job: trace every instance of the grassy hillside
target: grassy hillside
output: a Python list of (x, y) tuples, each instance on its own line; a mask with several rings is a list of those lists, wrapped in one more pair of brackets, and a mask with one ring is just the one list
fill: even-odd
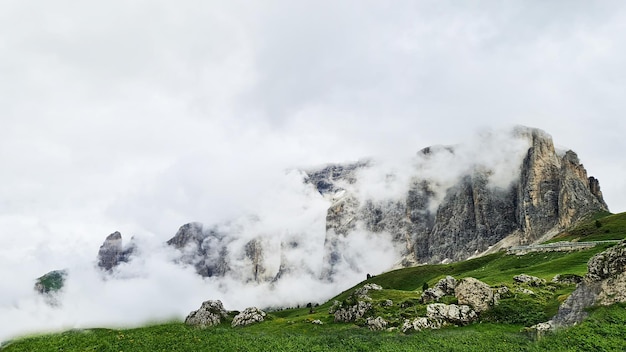
[(612, 214), (605, 212), (600, 212), (590, 219), (581, 223), (573, 228), (565, 231), (547, 242), (570, 241), (591, 241), (614, 240), (621, 240), (626, 238), (626, 213)]
[(232, 329), (226, 326), (203, 330), (188, 327), (181, 323), (173, 323), (127, 330), (96, 329), (84, 331), (73, 331), (23, 340), (7, 346), (2, 352), (32, 351), (313, 351), (511, 351), (626, 351), (626, 341), (623, 337), (626, 320), (626, 305), (616, 305), (597, 309), (581, 324), (545, 337), (538, 342), (519, 332), (518, 326), (484, 323), (464, 327), (420, 332), (408, 335), (376, 332), (344, 326), (337, 328), (315, 326), (298, 333), (291, 331), (276, 331), (269, 333), (260, 328), (264, 324), (242, 329)]
[[(553, 335), (536, 342), (523, 332), (523, 327), (546, 320), (555, 313), (559, 304), (574, 290), (574, 285), (548, 283), (542, 287), (531, 287), (513, 283), (513, 276), (522, 273), (541, 277), (549, 281), (556, 274), (585, 274), (587, 260), (610, 245), (602, 245), (591, 249), (577, 252), (534, 253), (518, 256), (499, 253), (458, 263), (443, 265), (429, 265), (397, 270), (376, 276), (342, 293), (320, 306), (269, 312), (267, 321), (249, 327), (232, 329), (227, 323), (211, 329), (199, 330), (177, 322), (126, 330), (106, 329), (91, 329), (24, 338), (10, 344), (1, 351), (252, 351), (397, 351), (414, 350), (479, 351), (544, 350), (548, 348), (567, 348), (567, 344), (560, 344), (562, 337), (580, 344), (570, 346), (586, 346), (588, 350), (624, 348), (623, 336), (626, 313), (618, 307), (602, 309), (594, 313), (591, 320), (573, 329)], [(390, 332), (372, 332), (360, 326), (364, 322), (348, 323), (334, 323), (328, 309), (334, 300), (345, 301), (355, 289), (369, 282), (382, 285), (383, 291), (370, 291), (374, 308), (373, 316), (381, 316), (390, 322), (390, 326), (397, 327), (406, 319), (425, 314), (425, 307), (418, 300), (425, 282), (430, 287), (447, 274), (458, 278), (475, 277), (493, 286), (508, 286), (513, 294), (502, 299), (497, 307), (481, 316), (479, 322), (468, 326), (403, 334), (398, 330)], [(534, 295), (517, 293), (517, 288), (534, 290)], [(378, 304), (390, 298), (395, 303), (390, 308)], [(443, 302), (450, 303), (455, 301), (454, 297), (446, 297)], [(322, 320), (323, 325), (311, 324), (314, 319)]]

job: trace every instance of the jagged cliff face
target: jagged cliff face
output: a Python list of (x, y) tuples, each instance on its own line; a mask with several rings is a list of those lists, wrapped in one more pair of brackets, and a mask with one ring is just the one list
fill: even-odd
[[(359, 197), (358, 170), (368, 168), (367, 164), (349, 165), (351, 179), (345, 180), (333, 172), (337, 167), (328, 167), (315, 173), (309, 182), (315, 185), (324, 184), (319, 192), (332, 200), (327, 216), (327, 251), (328, 273), (332, 275), (334, 266), (342, 261), (341, 237), (356, 231), (390, 234), (393, 240), (401, 245), (403, 259), (400, 265), (407, 266), (416, 263), (433, 263), (462, 260), (485, 251), (504, 240), (509, 244), (530, 243), (570, 226), (589, 214), (608, 209), (602, 198), (598, 181), (589, 177), (573, 150), (558, 154), (550, 136), (540, 129), (517, 128), (510, 137), (527, 142), (522, 158), (507, 186), (493, 180), (497, 171), (485, 165), (468, 163), (467, 170), (459, 175), (455, 181), (442, 187), (440, 179), (420, 176), (420, 170), (439, 160), (454, 160), (455, 147), (426, 148), (419, 153), (417, 166), (408, 190), (400, 197), (384, 199), (370, 199)], [(331, 195), (328, 190), (336, 190)]]
[(135, 247), (132, 243), (128, 246), (125, 249), (122, 242), (122, 237), (120, 233), (116, 231), (107, 237), (100, 248), (98, 254), (98, 267), (106, 271), (110, 271), (115, 267), (121, 263), (129, 261), (130, 257), (135, 251)]
[(193, 266), (198, 274), (205, 277), (224, 276), (228, 273), (245, 282), (257, 282), (272, 281), (281, 276), (285, 268), (285, 259), (281, 257), (281, 263), (278, 265), (270, 259), (271, 255), (266, 257), (265, 252), (272, 249), (272, 245), (257, 237), (250, 240), (241, 241), (236, 230), (232, 228), (214, 226), (206, 229), (201, 223), (190, 223), (181, 226), (173, 238), (167, 241), (167, 244), (181, 251), (179, 262)]

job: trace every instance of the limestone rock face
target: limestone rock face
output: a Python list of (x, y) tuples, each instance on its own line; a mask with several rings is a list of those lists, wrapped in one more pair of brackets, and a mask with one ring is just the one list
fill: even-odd
[[(270, 257), (275, 256), (278, 249), (280, 262), (268, 263), (268, 244), (260, 237), (253, 238), (247, 241), (242, 241), (239, 237), (243, 229), (237, 224), (225, 224), (206, 227), (200, 223), (195, 222), (182, 225), (173, 238), (167, 241), (168, 245), (180, 251), (179, 262), (188, 265), (193, 266), (198, 274), (204, 277), (221, 277), (227, 274), (244, 282), (269, 282), (277, 280), (290, 270), (285, 257), (280, 254), (292, 247), (297, 247), (299, 243), (292, 241), (283, 244), (278, 248), (270, 248)], [(254, 217), (250, 217), (245, 224), (253, 226), (258, 219)]]
[(266, 314), (265, 312), (255, 307), (249, 307), (234, 317), (232, 323), (232, 327), (245, 326), (256, 323), (264, 321)]
[(489, 285), (481, 281), (474, 278), (462, 278), (455, 288), (455, 295), (458, 299), (458, 303), (462, 305), (470, 305), (475, 311), (479, 313), (488, 309), (495, 304), (494, 293)]
[(617, 245), (591, 258), (588, 263), (588, 272), (576, 289), (559, 308), (557, 315), (552, 320), (554, 327), (569, 326), (580, 322), (589, 315), (584, 309), (594, 305), (608, 305), (619, 302), (626, 302), (626, 241), (622, 241)]
[[(330, 166), (317, 171), (310, 171), (309, 182), (332, 203), (328, 210), (326, 220), (326, 261), (328, 265), (327, 275), (332, 276), (335, 267), (342, 259), (341, 239), (356, 230), (391, 235), (392, 240), (401, 250), (402, 259), (398, 266), (410, 266), (419, 263), (434, 263), (463, 260), (480, 253), (499, 243), (511, 245), (532, 243), (572, 225), (590, 214), (607, 209), (597, 179), (589, 176), (574, 151), (557, 151), (550, 135), (538, 129), (518, 127), (507, 137), (520, 143), (519, 166), (510, 168), (510, 184), (501, 183), (501, 171), (495, 166), (463, 159), (461, 151), (455, 147), (429, 147), (419, 152), (416, 158), (416, 166), (403, 194), (391, 194), (387, 197), (367, 198), (361, 192), (360, 178), (376, 163), (372, 161), (366, 163)], [(424, 172), (440, 166), (448, 162), (450, 167), (465, 163), (469, 165), (454, 181)], [(395, 175), (391, 172), (387, 178), (393, 180)]]
[(186, 324), (203, 328), (219, 325), (223, 319), (227, 317), (228, 315), (227, 311), (225, 310), (221, 301), (219, 300), (210, 300), (203, 302), (198, 310), (190, 312), (185, 321)]
[(454, 304), (448, 305), (440, 303), (435, 303), (427, 305), (427, 318), (434, 319), (441, 319), (455, 325), (465, 325), (477, 319), (478, 317), (475, 311), (470, 307), (466, 305), (456, 305)]
[(136, 248), (132, 244), (125, 249), (123, 246), (121, 233), (116, 231), (108, 236), (100, 248), (98, 254), (98, 267), (104, 270), (109, 271), (121, 263), (129, 261), (131, 256), (134, 252)]

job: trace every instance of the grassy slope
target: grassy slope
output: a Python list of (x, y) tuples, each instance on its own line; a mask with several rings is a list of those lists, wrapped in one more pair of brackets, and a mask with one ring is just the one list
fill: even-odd
[(569, 241), (590, 241), (613, 240), (621, 240), (626, 238), (626, 213), (612, 214), (602, 212), (588, 220), (583, 222), (577, 226), (556, 236), (548, 242)]
[[(368, 350), (391, 351), (416, 350), (491, 350), (495, 351), (530, 350), (549, 343), (542, 340), (539, 345), (520, 332), (523, 326), (545, 320), (556, 312), (558, 305), (573, 289), (572, 285), (549, 285), (545, 288), (532, 288), (537, 294), (533, 296), (519, 294), (501, 301), (501, 308), (483, 316), (481, 323), (459, 328), (447, 328), (437, 331), (425, 331), (406, 335), (398, 332), (371, 332), (354, 324), (335, 324), (327, 311), (334, 300), (346, 300), (355, 288), (370, 282), (380, 284), (385, 290), (371, 293), (377, 314), (396, 322), (391, 325), (399, 325), (404, 318), (425, 313), (425, 307), (416, 303), (424, 281), (431, 286), (447, 274), (458, 278), (471, 276), (478, 278), (493, 286), (505, 285), (514, 290), (513, 276), (522, 272), (549, 280), (556, 274), (585, 274), (587, 259), (609, 246), (603, 245), (588, 250), (568, 253), (532, 253), (522, 256), (507, 255), (499, 253), (458, 263), (443, 265), (430, 265), (397, 270), (374, 277), (340, 294), (310, 313), (308, 308), (283, 310), (270, 313), (266, 322), (244, 328), (231, 329), (227, 324), (213, 329), (200, 330), (188, 327), (179, 322), (125, 330), (95, 329), (47, 335), (19, 340), (8, 346), (3, 351), (121, 351), (187, 351), (191, 350), (230, 351), (270, 350), (275, 351), (357, 351)], [(379, 307), (377, 303), (391, 298), (396, 304), (392, 307)], [(595, 336), (594, 328), (588, 327), (583, 333)], [(310, 324), (313, 319), (321, 319), (325, 325)], [(600, 327), (597, 333), (608, 334), (604, 327)], [(401, 302), (409, 302), (405, 308), (399, 307)]]
[[(301, 351), (359, 351), (368, 350), (391, 351), (420, 350), (473, 351), (548, 350), (568, 351), (573, 350), (625, 350), (626, 344), (623, 339), (626, 311), (622, 305), (597, 309), (587, 321), (573, 328), (550, 335), (537, 343), (521, 332), (522, 327), (546, 319), (554, 314), (558, 306), (573, 289), (571, 285), (550, 285), (544, 288), (530, 288), (537, 293), (532, 296), (517, 294), (501, 301), (499, 306), (483, 316), (480, 323), (464, 327), (420, 332), (406, 335), (396, 332), (371, 332), (354, 324), (334, 324), (332, 315), (326, 313), (334, 300), (347, 300), (354, 289), (370, 282), (380, 284), (385, 290), (371, 292), (376, 313), (398, 326), (403, 319), (425, 314), (425, 307), (417, 302), (424, 282), (431, 286), (444, 276), (451, 275), (457, 278), (475, 277), (494, 286), (507, 286), (514, 290), (512, 276), (524, 273), (550, 280), (556, 274), (585, 274), (587, 260), (610, 245), (602, 245), (588, 250), (568, 253), (531, 253), (520, 257), (499, 253), (458, 263), (443, 265), (430, 265), (397, 270), (374, 277), (347, 290), (310, 312), (308, 308), (283, 310), (270, 313), (266, 322), (244, 328), (232, 329), (226, 324), (212, 329), (198, 330), (177, 322), (126, 330), (94, 329), (46, 335), (21, 339), (5, 347), (2, 351), (131, 351), (256, 351)], [(587, 241), (611, 239), (622, 239), (626, 237), (626, 213), (613, 215), (601, 214), (558, 236), (550, 242), (566, 240)], [(395, 301), (394, 307), (381, 308), (376, 304), (387, 299)], [(323, 320), (324, 325), (311, 325), (313, 319)], [(405, 303), (406, 307), (400, 308), (398, 303)]]

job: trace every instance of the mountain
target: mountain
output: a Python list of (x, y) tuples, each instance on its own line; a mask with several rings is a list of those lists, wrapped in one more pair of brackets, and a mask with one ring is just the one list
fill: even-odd
[[(378, 273), (394, 267), (410, 267), (418, 264), (454, 262), (489, 253), (515, 245), (544, 241), (595, 213), (608, 210), (596, 178), (590, 177), (574, 152), (557, 150), (550, 135), (540, 129), (517, 127), (507, 133), (482, 133), (474, 142), (450, 146), (433, 146), (422, 149), (409, 160), (393, 163), (371, 159), (298, 171), (299, 204), (281, 204), (285, 213), (248, 216), (217, 224), (185, 223), (166, 244), (178, 253), (177, 263), (191, 266), (203, 277), (230, 277), (242, 282), (274, 282), (286, 276), (304, 276), (330, 281), (372, 270)], [(109, 273), (121, 263), (130, 261), (139, 254), (133, 242), (124, 248), (120, 232), (113, 232), (104, 242), (98, 254), (98, 267)]]
[[(367, 169), (370, 164), (334, 165), (312, 172), (308, 182), (316, 186), (319, 192), (332, 200), (326, 219), (326, 243), (329, 274), (342, 259), (342, 252), (346, 244), (342, 239), (355, 230), (387, 235), (402, 248), (402, 267), (420, 263), (433, 263), (462, 260), (486, 252), (491, 248), (498, 249), (517, 244), (527, 244), (548, 238), (595, 212), (608, 210), (601, 193), (598, 180), (589, 176), (574, 151), (557, 152), (549, 134), (537, 129), (517, 127), (508, 138), (522, 142), (520, 165), (512, 165), (513, 174), (506, 184), (496, 182), (500, 165), (487, 165), (478, 154), (475, 161), (462, 160), (467, 156), (457, 147), (432, 147), (423, 149), (416, 157), (417, 166), (410, 178), (408, 190), (396, 197), (373, 198), (360, 196), (357, 170)], [(466, 163), (454, 181), (447, 185), (440, 174), (421, 175), (419, 171), (431, 169), (442, 161), (449, 164), (437, 167), (445, 173), (447, 167), (453, 169), (459, 164)]]
[[(351, 247), (371, 235), (387, 242), (397, 250), (400, 260), (396, 266), (405, 267), (417, 264), (457, 261), (517, 244), (527, 244), (547, 239), (594, 213), (608, 210), (597, 179), (590, 177), (574, 151), (557, 151), (550, 135), (538, 129), (518, 127), (504, 135), (487, 134), (479, 137), (478, 147), (456, 146), (434, 146), (423, 149), (401, 169), (386, 169), (385, 165), (374, 160), (328, 165), (321, 168), (305, 170), (304, 182), (314, 188), (329, 204), (325, 219), (324, 263), (323, 278), (332, 280), (341, 264), (359, 270), (359, 258), (350, 255)], [(237, 263), (239, 277), (249, 281), (274, 281), (293, 268), (294, 263), (286, 259), (290, 251), (300, 246), (308, 238), (296, 235), (289, 241), (271, 244), (263, 236), (238, 242), (242, 229), (232, 225), (205, 227), (197, 222), (183, 225), (167, 244), (181, 250), (181, 262), (195, 266), (199, 274), (205, 276), (220, 276), (234, 270), (232, 264)], [(255, 227), (255, 219), (246, 226)]]

